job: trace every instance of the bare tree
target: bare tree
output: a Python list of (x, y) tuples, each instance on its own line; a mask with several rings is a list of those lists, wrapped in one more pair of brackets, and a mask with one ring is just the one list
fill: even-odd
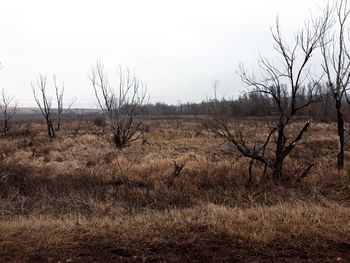
[(331, 21), (332, 29), (331, 31), (323, 35), (321, 39), (323, 62), (322, 66), (327, 77), (327, 86), (329, 91), (333, 96), (337, 119), (337, 128), (339, 144), (339, 150), (337, 158), (337, 164), (339, 168), (344, 168), (344, 162), (345, 133), (344, 124), (344, 119), (342, 109), (343, 100), (350, 83), (350, 58), (349, 47), (347, 43), (350, 39), (348, 34), (349, 32), (348, 19), (350, 12), (347, 0), (337, 0), (334, 7), (331, 9), (327, 6), (325, 10), (325, 15), (329, 16)]
[[(295, 121), (295, 117), (311, 104), (321, 99), (321, 95), (317, 93), (317, 88), (322, 80), (322, 76), (316, 77), (311, 73), (310, 64), (311, 57), (317, 49), (321, 47), (320, 40), (323, 36), (329, 25), (328, 16), (325, 16), (311, 23), (305, 23), (305, 28), (295, 35), (293, 46), (288, 45), (282, 36), (277, 19), (275, 30), (271, 30), (274, 43), (275, 50), (279, 56), (279, 65), (275, 64), (270, 60), (261, 56), (258, 62), (262, 78), (259, 80), (252, 74), (248, 74), (243, 65), (240, 65), (239, 72), (241, 79), (247, 86), (253, 88), (250, 92), (264, 95), (271, 101), (275, 108), (275, 115), (277, 115), (273, 123), (268, 123), (269, 130), (265, 140), (259, 143), (256, 141), (250, 144), (244, 141), (242, 133), (238, 128), (234, 133), (223, 113), (220, 110), (220, 103), (216, 98), (209, 103), (208, 116), (205, 125), (217, 134), (232, 143), (243, 156), (251, 158), (250, 171), (254, 160), (264, 164), (264, 175), (268, 167), (272, 172), (272, 179), (277, 182), (283, 179), (283, 169), (284, 161), (303, 137), (310, 125), (310, 121), (305, 122), (296, 134), (287, 138), (287, 131), (291, 123)], [(272, 139), (274, 139), (274, 151), (267, 151), (267, 146), (272, 143)], [(313, 165), (313, 161), (305, 167), (304, 171), (309, 171)], [(305, 85), (306, 82), (311, 83), (306, 90)], [(304, 172), (300, 172), (300, 176), (304, 176)]]
[(68, 106), (69, 107), (64, 108), (64, 100), (63, 102), (65, 86), (64, 81), (61, 86), (61, 87), (57, 84), (56, 77), (54, 74), (53, 78), (55, 89), (56, 94), (57, 110), (57, 115), (56, 119), (57, 127), (57, 131), (59, 131), (60, 130), (61, 122), (62, 119), (66, 113), (68, 113), (71, 108), (75, 102), (75, 99), (72, 100)]
[(143, 121), (138, 117), (141, 113), (143, 104), (146, 98), (146, 85), (138, 79), (135, 75), (131, 74), (129, 70), (123, 70), (120, 66), (118, 72), (118, 85), (114, 90), (110, 85), (101, 63), (99, 61), (93, 69), (90, 77), (99, 106), (104, 114), (106, 115), (108, 121), (107, 123), (113, 134), (112, 143), (118, 148), (122, 148), (127, 146), (132, 142), (138, 139), (142, 133), (142, 129)]
[[(34, 97), (37, 104), (40, 110), (46, 121), (47, 127), (48, 137), (52, 138), (56, 137), (56, 133), (54, 127), (55, 118), (55, 114), (52, 109), (52, 98), (47, 96), (47, 80), (46, 76), (40, 75), (39, 74), (39, 78), (36, 82), (36, 87), (33, 82), (31, 84)], [(37, 95), (36, 88), (39, 90), (39, 95), (38, 93)]]
[[(52, 108), (52, 97), (49, 96), (47, 92), (47, 80), (46, 76), (40, 75), (35, 84), (32, 82), (31, 84), (34, 97), (37, 104), (40, 110), (46, 121), (47, 127), (48, 137), (52, 138), (56, 137), (56, 131), (60, 131), (60, 125), (64, 114), (68, 112), (74, 103), (76, 99), (72, 100), (72, 101), (65, 110), (63, 104), (64, 86), (64, 82), (60, 88), (57, 83), (55, 75), (53, 77), (54, 87), (55, 85), (56, 96), (57, 108)], [(55, 129), (55, 123), (57, 123), (57, 129)], [(38, 95), (36, 90), (40, 93)]]
[(1, 132), (2, 136), (7, 136), (8, 132), (10, 128), (10, 121), (12, 117), (16, 114), (17, 110), (17, 103), (14, 99), (14, 96), (8, 96), (5, 91), (6, 90), (2, 89), (1, 96), (0, 110), (1, 110), (3, 117), (3, 125), (2, 130)]

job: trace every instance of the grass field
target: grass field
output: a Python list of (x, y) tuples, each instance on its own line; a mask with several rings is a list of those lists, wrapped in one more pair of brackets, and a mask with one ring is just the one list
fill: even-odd
[[(166, 119), (155, 118), (147, 120), (146, 131), (142, 138), (123, 150), (116, 150), (100, 136), (100, 127), (94, 127), (78, 120), (66, 121), (56, 139), (51, 140), (47, 138), (44, 124), (39, 122), (18, 122), (14, 128), (17, 132), (6, 138), (0, 139), (1, 171), (5, 172), (10, 170), (24, 177), (19, 184), (0, 181), (0, 262), (101, 262), (105, 261), (122, 262), (297, 262), (350, 262), (350, 148), (346, 152), (346, 168), (339, 172), (336, 167), (337, 142), (336, 125), (332, 123), (313, 123), (305, 137), (286, 161), (284, 169), (290, 180), (278, 186), (267, 180), (261, 181), (262, 167), (255, 165), (253, 171), (253, 185), (246, 187), (249, 161), (239, 155), (230, 144), (208, 132), (191, 118), (180, 118)], [(266, 127), (251, 125), (254, 120), (246, 120), (241, 123), (246, 138), (263, 139)], [(312, 158), (316, 163), (309, 175), (301, 181), (293, 180), (296, 168)], [(174, 163), (184, 166), (179, 176), (174, 177)], [(303, 123), (295, 123), (295, 128)]]

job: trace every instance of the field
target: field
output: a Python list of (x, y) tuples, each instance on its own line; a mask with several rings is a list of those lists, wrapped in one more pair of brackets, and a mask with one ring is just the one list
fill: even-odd
[[(0, 180), (0, 262), (11, 262), (197, 262), (350, 262), (350, 148), (346, 152), (346, 168), (339, 172), (336, 167), (337, 141), (336, 124), (313, 122), (305, 137), (286, 161), (285, 170), (291, 180), (278, 185), (260, 178), (262, 167), (254, 166), (252, 186), (247, 186), (249, 160), (240, 156), (229, 143), (205, 130), (198, 122), (191, 118), (148, 118), (144, 136), (123, 150), (114, 149), (100, 134), (102, 128), (78, 119), (65, 121), (57, 139), (47, 139), (45, 124), (38, 121), (17, 121), (10, 136), (0, 139), (1, 172), (12, 171), (23, 179), (15, 182)], [(241, 124), (248, 138), (258, 138), (264, 134), (263, 122), (256, 128), (253, 120), (244, 120)], [(314, 159), (316, 164), (304, 180), (293, 180), (296, 168), (308, 159)], [(184, 168), (176, 176), (175, 166)]]

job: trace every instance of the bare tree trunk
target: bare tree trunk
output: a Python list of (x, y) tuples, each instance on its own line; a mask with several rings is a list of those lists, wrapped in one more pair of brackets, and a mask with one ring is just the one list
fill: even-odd
[(3, 136), (7, 136), (8, 131), (9, 129), (8, 121), (9, 123), (9, 121), (6, 117), (4, 120), (3, 135)]
[(337, 157), (337, 164), (339, 169), (344, 168), (344, 148), (345, 140), (344, 135), (345, 131), (344, 126), (344, 120), (342, 111), (342, 106), (343, 96), (347, 97), (347, 91), (350, 84), (350, 75), (349, 71), (350, 65), (350, 57), (348, 36), (349, 28), (348, 18), (350, 14), (350, 8), (347, 0), (335, 0), (334, 10), (330, 11), (328, 7), (325, 9), (324, 13), (330, 17), (334, 22), (330, 25), (333, 32), (324, 35), (321, 39), (321, 49), (324, 61), (322, 66), (327, 77), (329, 90), (333, 95), (337, 117), (337, 127), (339, 143), (339, 151)]
[(344, 150), (345, 140), (344, 131), (345, 133), (344, 125), (344, 121), (343, 114), (341, 111), (341, 102), (340, 100), (336, 100), (336, 104), (337, 120), (337, 126), (339, 142), (339, 151), (337, 161), (338, 168), (341, 168), (341, 170), (344, 166)]
[(56, 136), (55, 130), (53, 125), (52, 122), (51, 123), (48, 119), (47, 122), (47, 124), (48, 134), (50, 138), (55, 138)]
[(281, 180), (283, 173), (283, 158), (279, 157), (277, 158), (276, 159), (275, 163), (273, 167), (273, 172), (272, 174), (274, 182), (279, 182)]
[(283, 117), (281, 117), (278, 126), (278, 135), (276, 147), (275, 156), (275, 162), (274, 160), (272, 175), (275, 182), (279, 181), (282, 178), (283, 174), (283, 162), (285, 157), (284, 154), (285, 141), (284, 128)]

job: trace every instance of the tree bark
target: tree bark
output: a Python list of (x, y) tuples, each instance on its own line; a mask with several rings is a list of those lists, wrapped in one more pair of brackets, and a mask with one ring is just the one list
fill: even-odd
[(336, 100), (336, 104), (337, 120), (337, 128), (338, 132), (339, 146), (338, 159), (337, 164), (340, 169), (344, 168), (344, 150), (345, 140), (344, 131), (345, 133), (344, 125), (344, 121), (343, 114), (341, 111), (341, 102), (340, 100)]
[(273, 173), (272, 171), (273, 180), (276, 182), (280, 181), (283, 175), (283, 162), (285, 157), (283, 152), (285, 144), (286, 138), (285, 140), (284, 129), (285, 125), (283, 122), (283, 117), (281, 117), (279, 121), (278, 128), (278, 135), (276, 148), (275, 155), (275, 160), (273, 166)]
[(50, 138), (54, 138), (56, 137), (55, 130), (53, 124), (49, 121), (51, 120), (47, 120), (47, 126), (48, 134)]

